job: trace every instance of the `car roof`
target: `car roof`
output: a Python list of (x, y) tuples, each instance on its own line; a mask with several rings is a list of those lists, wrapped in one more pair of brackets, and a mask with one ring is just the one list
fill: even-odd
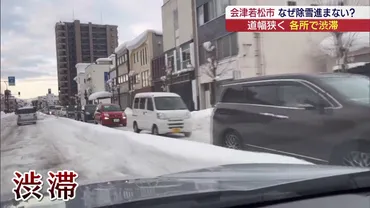
[(143, 93), (137, 93), (135, 96), (135, 98), (146, 97), (181, 97), (178, 94), (169, 92), (147, 92)]
[(232, 85), (241, 83), (246, 82), (260, 81), (264, 81), (280, 79), (295, 79), (314, 80), (319, 78), (332, 77), (338, 77), (355, 76), (359, 76), (357, 75), (346, 73), (339, 73), (335, 72), (337, 73), (291, 73), (274, 75), (270, 75), (260, 76), (242, 79), (233, 80), (225, 83), (223, 86)]

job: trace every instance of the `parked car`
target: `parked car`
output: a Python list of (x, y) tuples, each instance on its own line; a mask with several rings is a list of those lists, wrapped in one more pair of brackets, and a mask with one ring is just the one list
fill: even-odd
[(17, 124), (18, 126), (26, 124), (36, 124), (37, 122), (37, 112), (36, 107), (32, 106), (28, 106), (30, 107), (26, 107), (18, 108), (16, 112), (17, 116)]
[(82, 112), (82, 107), (78, 105), (76, 107), (75, 105), (74, 118), (75, 120), (80, 121), (82, 120), (82, 114), (81, 116)]
[(66, 108), (67, 112), (67, 117), (70, 118), (75, 118), (75, 114), (76, 106), (72, 105), (68, 105)]
[(363, 166), (370, 167), (370, 94), (369, 90), (370, 86), (369, 78), (364, 76), (338, 73), (329, 73), (325, 74), (290, 74), (270, 76), (264, 76), (240, 80), (225, 84), (221, 98), (214, 110), (212, 120), (213, 144), (230, 148), (248, 150), (254, 150), (282, 154), (301, 158), (316, 163), (327, 163), (335, 165)]
[(121, 125), (126, 126), (127, 124), (127, 118), (124, 112), (121, 110), (119, 105), (113, 104), (99, 104), (96, 109), (94, 116), (95, 123), (107, 126), (114, 126)]
[(67, 112), (66, 108), (62, 107), (61, 109), (56, 112), (56, 115), (62, 117), (67, 117)]
[(94, 123), (95, 119), (94, 121), (94, 114), (97, 107), (97, 105), (91, 104), (86, 104), (88, 105), (82, 106), (81, 115), (81, 119), (83, 122), (87, 122), (91, 123), (90, 122)]
[(160, 134), (183, 133), (186, 137), (190, 137), (192, 132), (191, 119), (191, 114), (187, 107), (179, 95), (174, 93), (154, 92), (148, 93), (140, 93), (136, 94), (134, 99), (133, 106), (133, 127), (135, 132), (139, 133), (143, 130), (148, 130), (152, 132), (152, 134)]

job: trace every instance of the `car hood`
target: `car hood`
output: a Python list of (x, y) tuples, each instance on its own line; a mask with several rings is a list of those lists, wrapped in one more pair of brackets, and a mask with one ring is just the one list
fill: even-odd
[[(132, 179), (128, 178), (124, 180), (112, 181), (89, 184), (82, 184), (78, 187), (75, 199), (65, 203), (65, 207), (94, 207), (110, 205), (142, 200), (153, 198), (160, 198), (168, 196), (184, 195), (198, 193), (224, 191), (244, 191), (255, 190), (308, 180), (355, 173), (370, 171), (370, 169), (348, 167), (303, 165), (281, 164), (241, 164), (237, 165), (227, 165), (197, 170), (165, 175), (153, 178), (137, 179)], [(63, 203), (62, 201), (46, 201), (54, 206), (58, 203)], [(47, 196), (43, 198), (47, 200)]]

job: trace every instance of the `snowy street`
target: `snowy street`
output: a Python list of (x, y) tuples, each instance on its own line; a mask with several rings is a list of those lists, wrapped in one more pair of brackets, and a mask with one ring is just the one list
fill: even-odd
[(186, 141), (183, 137), (175, 138), (149, 135), (144, 133), (138, 134), (131, 132), (131, 127), (110, 128), (98, 125), (85, 123), (69, 119), (42, 114), (38, 115), (38, 123), (34, 125), (16, 126), (16, 115), (12, 114), (1, 115), (1, 195), (10, 193), (13, 186), (11, 179), (15, 170), (22, 172), (32, 169), (44, 175), (50, 170), (56, 171), (62, 169), (75, 170), (79, 175), (79, 183), (90, 183), (94, 181), (104, 181), (116, 179), (122, 179), (122, 177), (150, 177), (170, 173), (225, 164), (238, 163), (294, 163), (307, 164), (309, 163), (293, 158), (267, 154), (238, 151), (214, 146), (205, 143), (209, 142), (209, 118), (211, 110), (196, 112), (200, 115), (193, 115), (194, 123), (194, 131), (192, 137), (186, 139), (193, 141)]

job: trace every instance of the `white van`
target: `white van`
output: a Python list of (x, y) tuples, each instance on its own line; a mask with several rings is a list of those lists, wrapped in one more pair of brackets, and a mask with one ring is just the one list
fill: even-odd
[(152, 134), (159, 135), (159, 134), (180, 133), (184, 133), (186, 137), (190, 137), (192, 132), (191, 119), (191, 114), (187, 107), (179, 95), (174, 93), (160, 92), (150, 92), (148, 93), (140, 93), (136, 94), (133, 103), (133, 107), (132, 109), (133, 113), (132, 117), (133, 121), (133, 127), (135, 132), (139, 134), (141, 130), (148, 130), (152, 132)]
[(16, 112), (18, 116), (17, 120), (17, 124), (18, 126), (26, 124), (36, 124), (37, 120), (36, 109), (36, 107), (30, 106), (28, 107), (26, 107), (18, 108)]

